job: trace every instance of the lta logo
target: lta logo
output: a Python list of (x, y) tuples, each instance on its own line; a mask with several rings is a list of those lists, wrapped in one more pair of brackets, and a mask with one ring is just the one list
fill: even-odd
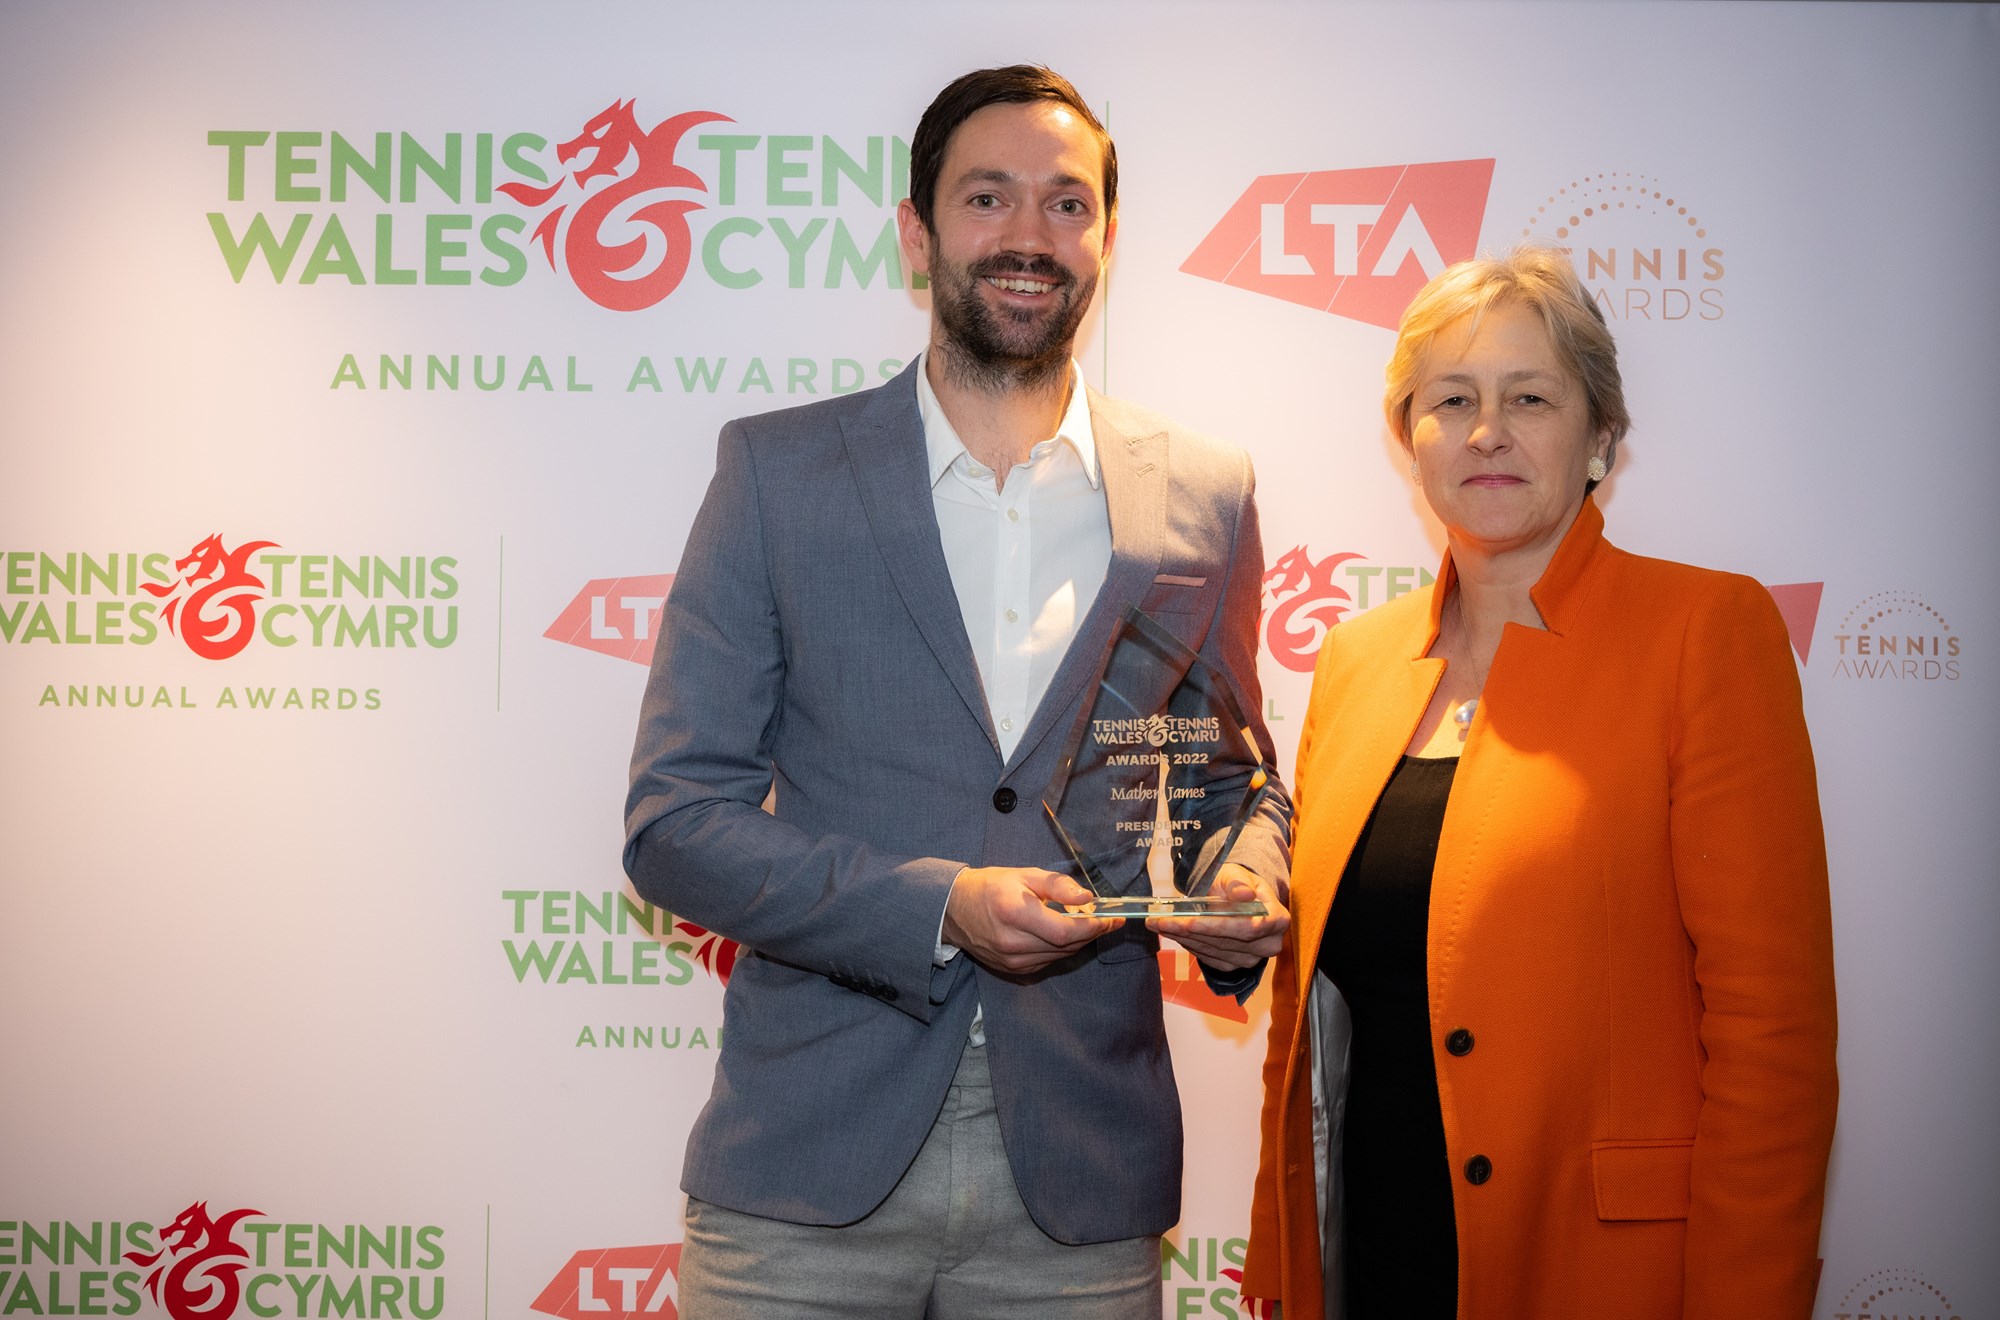
[(534, 1311), (565, 1320), (636, 1320), (640, 1317), (668, 1320), (678, 1320), (678, 1273), (682, 1243), (577, 1251), (529, 1306)]
[(1181, 267), (1182, 272), (1393, 330), (1414, 293), (1449, 264), (1472, 256), (1477, 246), (1495, 160), (1469, 160), (1261, 176), (1253, 182)]
[(543, 633), (546, 638), (643, 665), (650, 665), (665, 601), (676, 574), (659, 574), (589, 580)]

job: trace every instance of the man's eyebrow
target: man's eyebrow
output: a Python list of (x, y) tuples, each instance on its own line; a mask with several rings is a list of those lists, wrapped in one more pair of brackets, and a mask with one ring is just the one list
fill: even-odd
[[(1025, 177), (1017, 173), (993, 167), (975, 167), (964, 172), (957, 181), (960, 185), (976, 182), (983, 182), (1001, 184), (1019, 182)], [(1044, 177), (1041, 182), (1047, 185), (1061, 188), (1090, 186), (1091, 180), (1068, 174), (1057, 174)]]

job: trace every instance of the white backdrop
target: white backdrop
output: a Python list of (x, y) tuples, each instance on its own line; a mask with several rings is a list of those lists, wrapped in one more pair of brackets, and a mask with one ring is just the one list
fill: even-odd
[[(1613, 537), (1629, 549), (1754, 573), (1786, 603), (1819, 756), (1833, 870), (1844, 1071), (1818, 1314), (2000, 1315), (1996, 1256), (1994, 751), (1976, 717), (1996, 700), (1996, 551), (2000, 7), (1973, 4), (1129, 3), (328, 6), (33, 3), (0, 13), (0, 392), (0, 732), (7, 766), (0, 801), (0, 1309), (11, 1315), (671, 1315), (683, 1136), (710, 1083), (727, 949), (616, 899), (623, 779), (655, 600), (675, 568), (722, 420), (877, 380), (921, 345), (927, 308), (877, 243), (903, 185), (897, 158), (931, 94), (965, 68), (1022, 59), (1052, 63), (1100, 106), (1121, 147), (1121, 242), (1081, 359), (1092, 382), (1247, 446), (1258, 459), (1273, 621), (1320, 620), (1265, 655), (1268, 712), (1289, 768), (1318, 630), (1422, 580), (1442, 550), (1382, 429), (1377, 399), (1394, 314), (1429, 262), (1538, 236), (1566, 243), (1615, 321), (1636, 427), (1602, 496)], [(1231, 1316), (1248, 1203), (1264, 1001), (1234, 1021), (1168, 958), (1168, 1022), (1201, 1145), (1166, 1265), (1169, 1316)], [(585, 242), (607, 189), (645, 195), (612, 215), (686, 276), (610, 310)], [(657, 138), (536, 207), (498, 188), (558, 183), (592, 161), (557, 148), (624, 101), (637, 134), (697, 110), (671, 155)], [(1383, 207), (1374, 224), (1314, 222), (1314, 202)], [(552, 262), (533, 233), (558, 206)]]

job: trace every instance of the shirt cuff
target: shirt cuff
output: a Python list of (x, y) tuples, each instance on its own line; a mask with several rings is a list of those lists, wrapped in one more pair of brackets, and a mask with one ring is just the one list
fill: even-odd
[[(957, 947), (943, 941), (943, 926), (946, 912), (941, 910), (938, 931), (935, 941), (934, 954), (934, 966), (941, 968), (946, 966), (962, 951)], [(967, 868), (962, 867), (953, 879), (953, 888), (957, 881), (958, 875), (962, 875)], [(948, 909), (950, 889), (947, 893), (947, 911)]]

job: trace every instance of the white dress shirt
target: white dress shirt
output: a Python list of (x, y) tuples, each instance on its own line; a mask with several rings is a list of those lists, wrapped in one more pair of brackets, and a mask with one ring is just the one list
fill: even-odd
[[(992, 469), (970, 456), (927, 378), (927, 350), (917, 372), (918, 401), (925, 434), (934, 509), (946, 562), (981, 679), (1003, 760), (1010, 758), (1107, 574), (1111, 549), (1110, 528), (1086, 393), (1079, 368), (1073, 364), (1070, 400), (1054, 437), (1034, 445), (1026, 462), (1013, 466), (1000, 489)], [(969, 1038), (973, 1046), (984, 1044), (983, 1007), (976, 1012)], [(936, 957), (940, 966), (958, 954), (939, 935)]]
[(971, 456), (951, 424), (920, 363), (917, 389), (928, 454), (934, 508), (945, 558), (980, 675), (1003, 759), (1010, 757), (1106, 577), (1111, 551), (1110, 527), (1081, 370), (1073, 365), (1070, 401), (1055, 436), (1034, 446), (1027, 460), (1008, 471), (1003, 488), (996, 486), (994, 471)]

